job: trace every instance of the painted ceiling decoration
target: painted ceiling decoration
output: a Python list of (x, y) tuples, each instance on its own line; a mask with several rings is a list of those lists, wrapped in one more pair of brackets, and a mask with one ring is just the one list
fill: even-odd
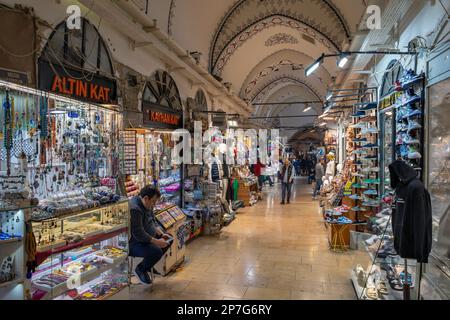
[(269, 38), (265, 43), (265, 46), (269, 47), (282, 44), (298, 44), (299, 40), (293, 36), (286, 33), (277, 33)]
[(290, 60), (281, 60), (281, 61), (266, 67), (261, 71), (257, 74), (257, 75), (246, 87), (244, 91), (244, 99), (247, 98), (250, 93), (251, 93), (258, 83), (260, 81), (266, 77), (272, 74), (272, 73), (280, 71), (280, 68), (283, 67), (289, 66), (292, 70), (299, 70), (303, 69), (303, 65), (294, 63)]
[(167, 31), (169, 36), (172, 36), (173, 34), (173, 23), (175, 15), (176, 0), (171, 0), (170, 6), (169, 9), (168, 22)]
[(260, 90), (256, 91), (249, 97), (250, 101), (256, 103), (260, 103), (264, 101), (267, 97), (268, 93), (272, 91), (275, 88), (281, 85), (291, 84), (298, 85), (304, 87), (309, 91), (319, 100), (321, 100), (319, 92), (309, 83), (304, 79), (300, 77), (296, 76), (288, 75), (279, 75), (278, 77), (270, 79), (270, 82), (265, 84)]
[(219, 25), (211, 43), (209, 68), (213, 74), (220, 76), (224, 67), (237, 48), (254, 36), (265, 29), (276, 26), (284, 26), (296, 30), (313, 38), (327, 47), (330, 52), (340, 52), (341, 45), (349, 39), (350, 33), (346, 23), (339, 12), (329, 0), (311, 0), (307, 1), (291, 0), (238, 0), (224, 17)]

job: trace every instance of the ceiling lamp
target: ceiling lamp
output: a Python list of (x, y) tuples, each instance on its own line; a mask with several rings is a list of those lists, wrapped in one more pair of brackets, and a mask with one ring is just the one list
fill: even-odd
[(339, 58), (337, 63), (339, 67), (340, 68), (344, 68), (347, 63), (349, 60), (349, 54), (342, 53)]
[(305, 110), (304, 108), (303, 112), (307, 112), (311, 110), (313, 108), (311, 106), (307, 105), (306, 104)]
[(327, 122), (323, 122), (318, 125), (320, 126), (326, 126), (327, 124)]
[(329, 91), (327, 95), (326, 100), (329, 101), (333, 96), (333, 92)]
[(317, 70), (323, 61), (325, 55), (323, 53), (316, 61), (305, 69), (305, 73), (307, 77), (311, 75), (315, 70)]

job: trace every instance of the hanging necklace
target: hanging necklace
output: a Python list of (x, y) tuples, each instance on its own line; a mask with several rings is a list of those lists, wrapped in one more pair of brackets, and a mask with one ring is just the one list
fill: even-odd
[(11, 107), (9, 97), (9, 92), (7, 89), (6, 94), (6, 96), (5, 101), (3, 105), (4, 111), (4, 146), (6, 150), (7, 171), (7, 175), (9, 176), (11, 172), (11, 158), (12, 136)]

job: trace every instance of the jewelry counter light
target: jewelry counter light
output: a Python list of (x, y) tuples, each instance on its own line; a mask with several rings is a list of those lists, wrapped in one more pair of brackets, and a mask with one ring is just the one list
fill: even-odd
[[(116, 194), (117, 187), (116, 178), (119, 173), (118, 141), (121, 119), (121, 115), (116, 110), (92, 105), (14, 85), (6, 86), (0, 82), (0, 100), (3, 108), (0, 114), (1, 131), (0, 168), (0, 183), (6, 192), (0, 192), (0, 202), (6, 206), (25, 210), (0, 215), (2, 227), (0, 246), (16, 244), (21, 249), (1, 250), (0, 261), (5, 267), (0, 278), (0, 298), (9, 299), (101, 299), (106, 298), (128, 285), (128, 269), (127, 265), (129, 214), (128, 201)], [(23, 239), (25, 226), (28, 221), (36, 242), (35, 262), (38, 266), (33, 266), (28, 274), (32, 281), (25, 280), (26, 264), (29, 255)], [(11, 285), (1, 285), (4, 277), (9, 284), (12, 278), (24, 287), (21, 294), (11, 293), (18, 291)], [(12, 221), (20, 220), (22, 225), (14, 234)], [(27, 200), (29, 205), (19, 204), (19, 199)], [(39, 198), (39, 204), (29, 200)]]

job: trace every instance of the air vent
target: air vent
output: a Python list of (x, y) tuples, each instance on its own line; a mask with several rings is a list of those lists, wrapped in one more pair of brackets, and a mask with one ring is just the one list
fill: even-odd
[(303, 34), (302, 33), (302, 38), (306, 41), (312, 43), (314, 46), (315, 44), (315, 39), (307, 35)]

